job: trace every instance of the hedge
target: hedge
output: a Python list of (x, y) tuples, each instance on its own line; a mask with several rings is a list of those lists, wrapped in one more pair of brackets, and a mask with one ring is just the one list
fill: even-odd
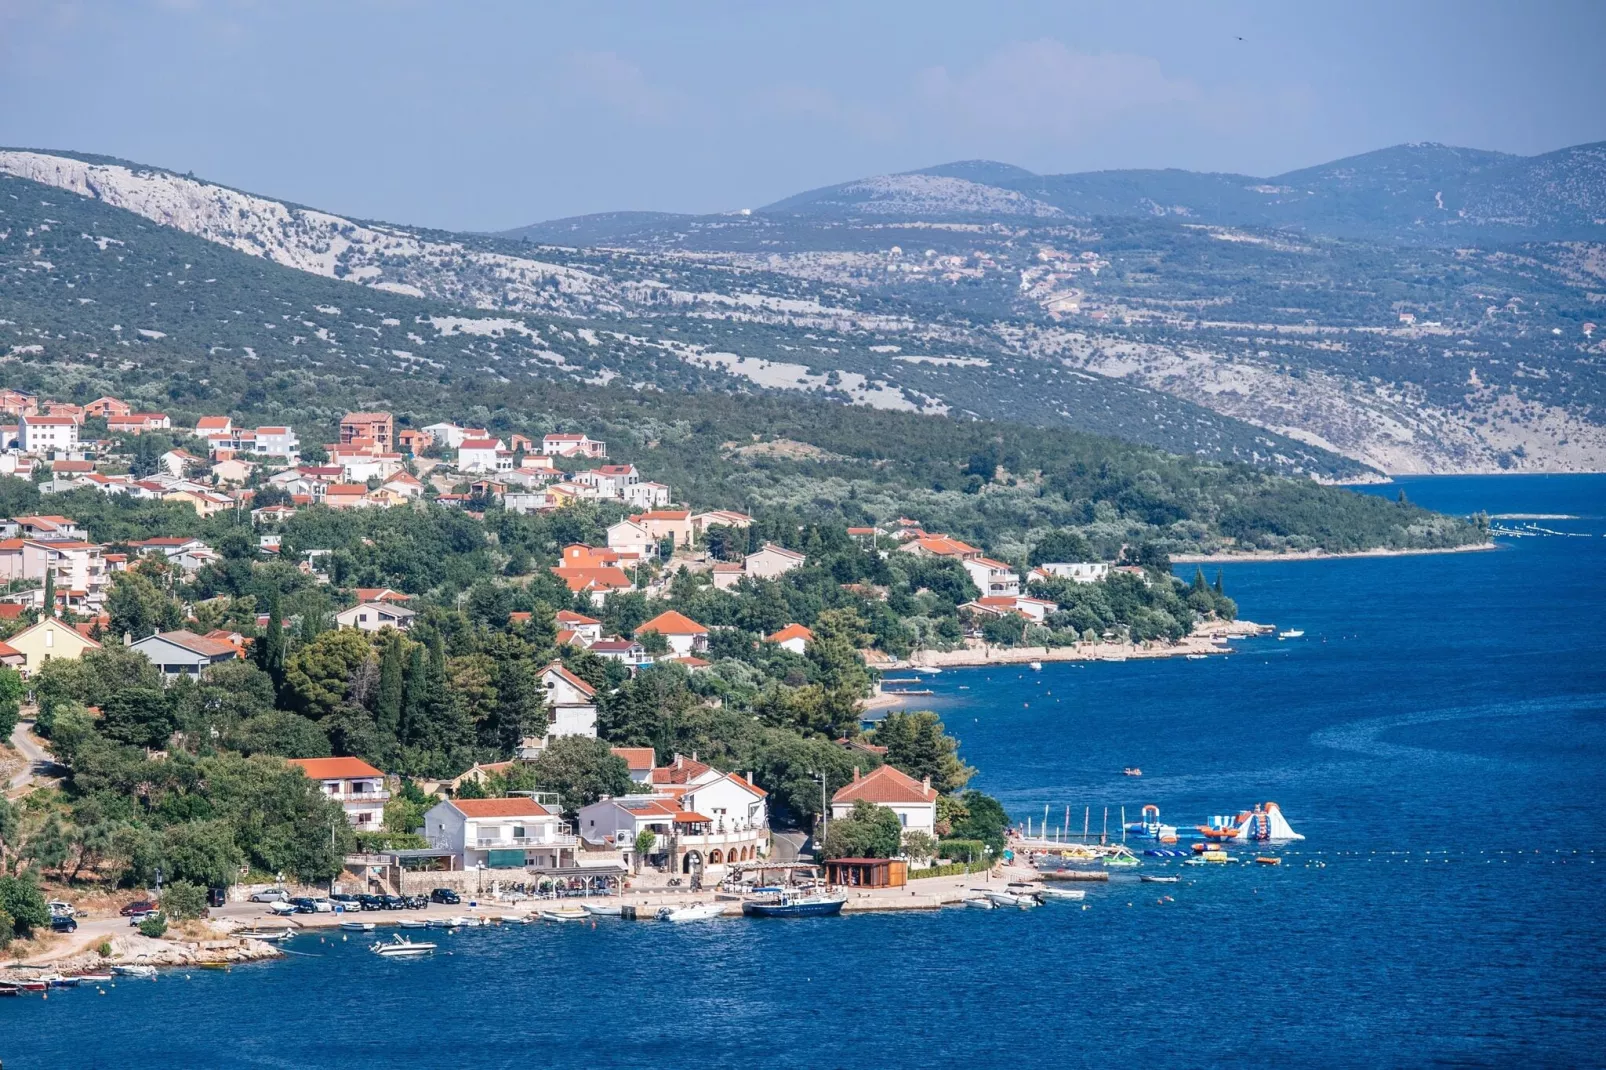
[(992, 863), (985, 861), (968, 863), (956, 863), (917, 870), (910, 870), (908, 874), (909, 880), (957, 875), (982, 872), (991, 868)]

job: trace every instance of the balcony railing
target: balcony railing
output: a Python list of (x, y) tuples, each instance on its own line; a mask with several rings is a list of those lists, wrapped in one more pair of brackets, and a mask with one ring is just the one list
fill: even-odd
[(477, 849), (506, 849), (528, 847), (575, 847), (578, 843), (578, 837), (560, 834), (544, 838), (540, 837), (506, 837), (498, 839), (486, 838), (476, 839), (472, 845)]
[(327, 794), (327, 798), (343, 802), (371, 802), (382, 803), (390, 800), (391, 794), (388, 790), (376, 790), (374, 791), (352, 792), (340, 792)]

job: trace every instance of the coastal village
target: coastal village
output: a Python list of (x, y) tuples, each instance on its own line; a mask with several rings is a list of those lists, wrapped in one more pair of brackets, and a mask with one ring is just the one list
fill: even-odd
[[(363, 684), (358, 663), (337, 684), (352, 692), (385, 686), (390, 656), (440, 657), (439, 625), (419, 625), (442, 608), (428, 593), (352, 583), (338, 546), (305, 546), (296, 518), (373, 511), (449, 510), (481, 523), (491, 513), (558, 520), (587, 507), (603, 509), (594, 539), (564, 543), (546, 568), (509, 562), (500, 581), (478, 578), (473, 592), (529, 591), (537, 580), (569, 601), (490, 611), (491, 632), (556, 655), (532, 673), (536, 721), (501, 730), (495, 760), (435, 761), (430, 775), (382, 767), (333, 741), (335, 753), (271, 750), (343, 816), (353, 838), (326, 881), (312, 884), (245, 865), (227, 881), (209, 882), (214, 922), (256, 931), (269, 910), (303, 925), (334, 924), (351, 911), (491, 904), (514, 918), (578, 919), (566, 897), (603, 897), (607, 909), (742, 911), (759, 888), (788, 910), (925, 908), (973, 899), (974, 873), (1006, 881), (1006, 817), (994, 801), (960, 789), (968, 775), (933, 714), (908, 715), (926, 743), (884, 742), (882, 712), (920, 695), (919, 674), (946, 666), (1223, 653), (1228, 639), (1265, 630), (1234, 618), (1219, 586), (1185, 588), (1152, 562), (1081, 560), (1008, 561), (905, 516), (827, 534), (877, 569), (892, 561), (930, 570), (952, 589), (954, 631), (890, 652), (845, 608), (789, 620), (766, 612), (757, 658), (796, 688), (812, 678), (839, 710), (811, 733), (830, 745), (833, 771), (796, 771), (817, 784), (819, 803), (776, 802), (777, 775), (662, 746), (621, 744), (599, 731), (599, 707), (669, 666), (692, 686), (732, 649), (731, 626), (675, 608), (651, 608), (622, 628), (620, 606), (752, 597), (812, 568), (808, 541), (759, 536), (756, 517), (715, 502), (690, 504), (585, 433), (507, 434), (445, 422), (406, 428), (389, 412), (350, 412), (339, 421), (335, 441), (306, 446), (290, 426), (239, 426), (227, 415), (198, 416), (189, 427), (107, 396), (79, 405), (4, 390), (0, 399), (0, 474), (38, 489), (39, 508), (0, 519), (0, 665), (14, 672), (23, 720), (10, 735), (19, 758), (8, 781), (14, 810), (61, 780), (43, 725), (62, 663), (138, 657), (162, 686), (151, 701), (227, 679), (232, 666), (262, 666), (285, 689), (284, 650), (346, 644), (379, 678)], [(1156, 588), (1204, 609), (1187, 634), (1140, 639), (1123, 627), (1066, 628), (1055, 593), (1120, 587), (1146, 597)], [(239, 599), (197, 597), (223, 569), (254, 571), (287, 566), (335, 607), (326, 619), (293, 619), (259, 604), (242, 616)], [(111, 503), (171, 503), (225, 534), (209, 542), (189, 527), (97, 541), (90, 523), (49, 507), (51, 499), (83, 502), (88, 491)], [(60, 933), (126, 931), (127, 922), (61, 903), (52, 910), (56, 935), (26, 942), (35, 963), (83, 951)], [(578, 797), (540, 779), (578, 747), (619, 779)], [(865, 607), (889, 600), (889, 587), (847, 575), (835, 586)], [(146, 761), (160, 762), (184, 742), (167, 727), (140, 738)], [(124, 719), (116, 692), (83, 707), (90, 726)], [(699, 707), (717, 712), (720, 692), (708, 690)], [(150, 596), (155, 609), (131, 610), (129, 600)], [(460, 925), (487, 914), (451, 912)]]

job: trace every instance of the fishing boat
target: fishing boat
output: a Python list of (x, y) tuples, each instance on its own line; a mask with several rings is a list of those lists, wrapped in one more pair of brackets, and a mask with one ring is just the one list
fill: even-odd
[(57, 974), (41, 978), (49, 988), (74, 988), (80, 985), (82, 978), (75, 976), (70, 977)]
[(617, 903), (588, 903), (581, 903), (581, 909), (587, 914), (594, 917), (621, 917), (623, 912), (622, 905)]
[(989, 910), (995, 909), (993, 902), (984, 896), (978, 896), (962, 900), (964, 905), (969, 908)]
[(157, 973), (156, 968), (148, 964), (138, 963), (114, 966), (113, 973), (122, 976), (146, 978), (154, 978)]
[(340, 928), (345, 931), (352, 932), (371, 932), (376, 928), (375, 923), (370, 922), (352, 921), (341, 922)]
[(1175, 875), (1152, 875), (1146, 874), (1140, 876), (1140, 881), (1147, 883), (1159, 883), (1172, 884), (1180, 882), (1180, 877)]
[(1036, 894), (1039, 899), (1045, 902), (1053, 900), (1067, 901), (1072, 900), (1083, 900), (1086, 896), (1086, 890), (1077, 888), (1066, 888), (1045, 886), (1038, 889)]
[(1299, 638), (1304, 636), (1305, 632), (1300, 629), (1288, 629), (1277, 633), (1280, 640), (1286, 639)]
[(429, 954), (436, 950), (437, 944), (425, 942), (415, 942), (399, 935), (394, 935), (390, 943), (377, 942), (369, 947), (372, 952), (383, 957), (416, 957)]
[(566, 922), (583, 921), (591, 917), (586, 911), (577, 907), (559, 907), (540, 910), (539, 915), (543, 920), (557, 922)]
[(1029, 668), (1033, 671), (1042, 671), (1043, 667), (1043, 663), (1039, 661), (1033, 661), (1029, 663)]
[(428, 927), (428, 923), (420, 919), (404, 919), (398, 922), (400, 928), (405, 929), (423, 929)]
[(690, 922), (711, 920), (724, 914), (725, 903), (716, 902), (703, 904), (693, 904), (681, 907), (662, 907), (657, 914), (658, 920), (674, 922)]
[(826, 893), (799, 893), (783, 891), (776, 895), (744, 901), (742, 905), (743, 914), (748, 916), (779, 918), (833, 916), (840, 914), (846, 899), (845, 895)]
[(0, 997), (19, 997), (22, 993), (21, 986), (13, 982), (0, 982)]

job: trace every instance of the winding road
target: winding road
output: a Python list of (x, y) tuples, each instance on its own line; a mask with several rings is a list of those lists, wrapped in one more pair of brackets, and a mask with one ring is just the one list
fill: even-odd
[(22, 769), (10, 777), (7, 787), (8, 793), (29, 786), (39, 776), (48, 775), (54, 767), (54, 758), (31, 733), (34, 724), (32, 720), (18, 721), (10, 737), (10, 744), (24, 759), (26, 763)]

